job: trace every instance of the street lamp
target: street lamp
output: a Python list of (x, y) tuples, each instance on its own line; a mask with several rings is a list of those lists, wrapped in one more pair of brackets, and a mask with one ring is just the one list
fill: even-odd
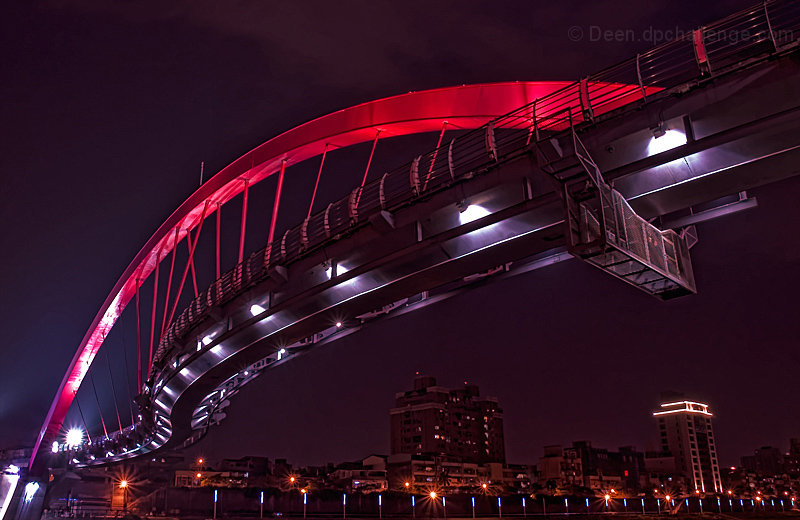
[(123, 491), (123, 511), (127, 513), (127, 499), (128, 485), (128, 481), (126, 480), (122, 480), (119, 484), (120, 489), (124, 490)]

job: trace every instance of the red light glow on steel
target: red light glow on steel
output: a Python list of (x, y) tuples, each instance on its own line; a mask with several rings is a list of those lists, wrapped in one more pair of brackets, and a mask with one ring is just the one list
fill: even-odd
[[(81, 342), (60, 385), (35, 444), (29, 468), (34, 472), (43, 470), (39, 449), (43, 445), (49, 445), (57, 436), (76, 392), (102, 343), (141, 283), (152, 273), (159, 262), (174, 251), (178, 243), (205, 218), (241, 192), (245, 185), (256, 183), (278, 172), (283, 164), (287, 167), (322, 154), (326, 146), (344, 147), (374, 140), (377, 130), (384, 137), (439, 131), (445, 122), (461, 129), (474, 129), (497, 117), (572, 84), (562, 82), (513, 82), (457, 86), (409, 93), (368, 102), (334, 112), (295, 127), (271, 139), (240, 157), (208, 180), (170, 215), (139, 252), (116, 283)], [(633, 92), (601, 107), (594, 115), (611, 110), (642, 98), (640, 92)], [(168, 310), (173, 263), (168, 281), (164, 319)], [(163, 322), (161, 335), (167, 328)], [(214, 209), (204, 215), (204, 210)]]

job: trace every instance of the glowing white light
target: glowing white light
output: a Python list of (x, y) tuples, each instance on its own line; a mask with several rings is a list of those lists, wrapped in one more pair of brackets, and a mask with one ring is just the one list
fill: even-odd
[(244, 374), (244, 376), (248, 376), (249, 375), (249, 371), (245, 371)]
[(343, 325), (343, 323), (339, 321), (334, 325), (338, 328), (341, 328)]
[(58, 453), (59, 449), (59, 445), (57, 441), (54, 441), (52, 444), (51, 449), (52, 453)]
[(77, 447), (81, 445), (83, 441), (83, 433), (82, 429), (78, 428), (73, 428), (67, 431), (65, 442), (68, 447), (73, 448)]
[(255, 304), (250, 307), (250, 312), (252, 316), (256, 316), (266, 311), (266, 309), (258, 304)]
[(209, 350), (215, 354), (219, 354), (222, 350), (222, 349), (221, 345), (217, 345)]
[[(336, 269), (335, 276), (341, 275), (349, 271), (350, 269), (341, 264), (336, 264)], [(331, 266), (324, 270), (329, 280), (334, 276), (333, 268)]]
[(708, 410), (708, 404), (689, 401), (681, 401), (677, 402), (661, 404), (661, 408), (680, 406), (681, 408), (671, 410), (656, 412), (653, 413), (654, 416), (685, 412), (690, 413), (697, 413), (709, 416), (713, 416)]
[(286, 351), (284, 351), (286, 350), (282, 348), (278, 351), (277, 360), (281, 360)]
[(20, 468), (17, 466), (12, 464), (8, 466), (6, 471), (10, 473), (11, 474), (19, 474)]
[(34, 497), (40, 486), (38, 482), (29, 482), (24, 489), (24, 499), (25, 503), (30, 503)]
[(464, 210), (459, 213), (459, 218), (460, 224), (466, 224), (474, 221), (486, 216), (490, 214), (488, 210), (478, 205), (468, 205)]
[(203, 345), (209, 345), (213, 340), (213, 339), (210, 335), (206, 335), (202, 340)]
[(652, 137), (648, 145), (648, 154), (653, 155), (681, 146), (687, 143), (686, 137), (684, 133), (678, 130), (670, 129), (665, 132), (661, 137)]

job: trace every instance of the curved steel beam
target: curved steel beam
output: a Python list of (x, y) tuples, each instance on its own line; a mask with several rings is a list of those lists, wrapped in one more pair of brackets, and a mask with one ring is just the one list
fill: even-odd
[[(251, 184), (261, 181), (277, 171), (283, 161), (289, 166), (321, 154), (327, 145), (342, 147), (355, 145), (373, 139), (377, 129), (385, 136), (398, 136), (439, 130), (444, 122), (461, 129), (477, 128), (494, 118), (572, 84), (568, 82), (509, 82), (502, 83), (467, 85), (415, 92), (372, 101), (334, 112), (300, 125), (271, 139), (234, 161), (206, 182), (182, 204), (158, 229), (134, 258), (107, 297), (80, 344), (61, 383), (38, 436), (30, 463), (31, 473), (43, 470), (41, 445), (47, 446), (56, 439), (73, 399), (97, 352), (116, 321), (141, 284), (151, 273), (159, 262), (204, 218), (210, 217), (217, 208), (237, 195), (242, 189), (244, 178)], [(206, 206), (212, 210), (203, 213)]]

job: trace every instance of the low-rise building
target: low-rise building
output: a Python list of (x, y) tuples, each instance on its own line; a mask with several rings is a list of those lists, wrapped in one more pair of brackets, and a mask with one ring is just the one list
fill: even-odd
[(646, 481), (644, 454), (629, 446), (620, 448), (615, 452), (602, 448), (593, 447), (590, 441), (575, 441), (571, 447), (546, 446), (538, 465), (538, 483), (544, 488), (553, 492), (559, 490), (566, 493), (582, 493), (604, 494), (613, 489), (615, 492), (633, 494), (643, 487)]
[(489, 489), (493, 491), (514, 492), (524, 492), (531, 489), (531, 474), (532, 470), (529, 466), (498, 463), (487, 463), (481, 464), (474, 462), (456, 461), (449, 457), (430, 457), (419, 455), (399, 454), (389, 456), (387, 463), (387, 470), (389, 489), (394, 491), (427, 492), (432, 490), (458, 492), (471, 492)]
[(366, 493), (387, 491), (388, 485), (386, 463), (386, 456), (371, 455), (360, 461), (339, 464), (328, 476), (329, 482), (335, 487), (344, 491)]

